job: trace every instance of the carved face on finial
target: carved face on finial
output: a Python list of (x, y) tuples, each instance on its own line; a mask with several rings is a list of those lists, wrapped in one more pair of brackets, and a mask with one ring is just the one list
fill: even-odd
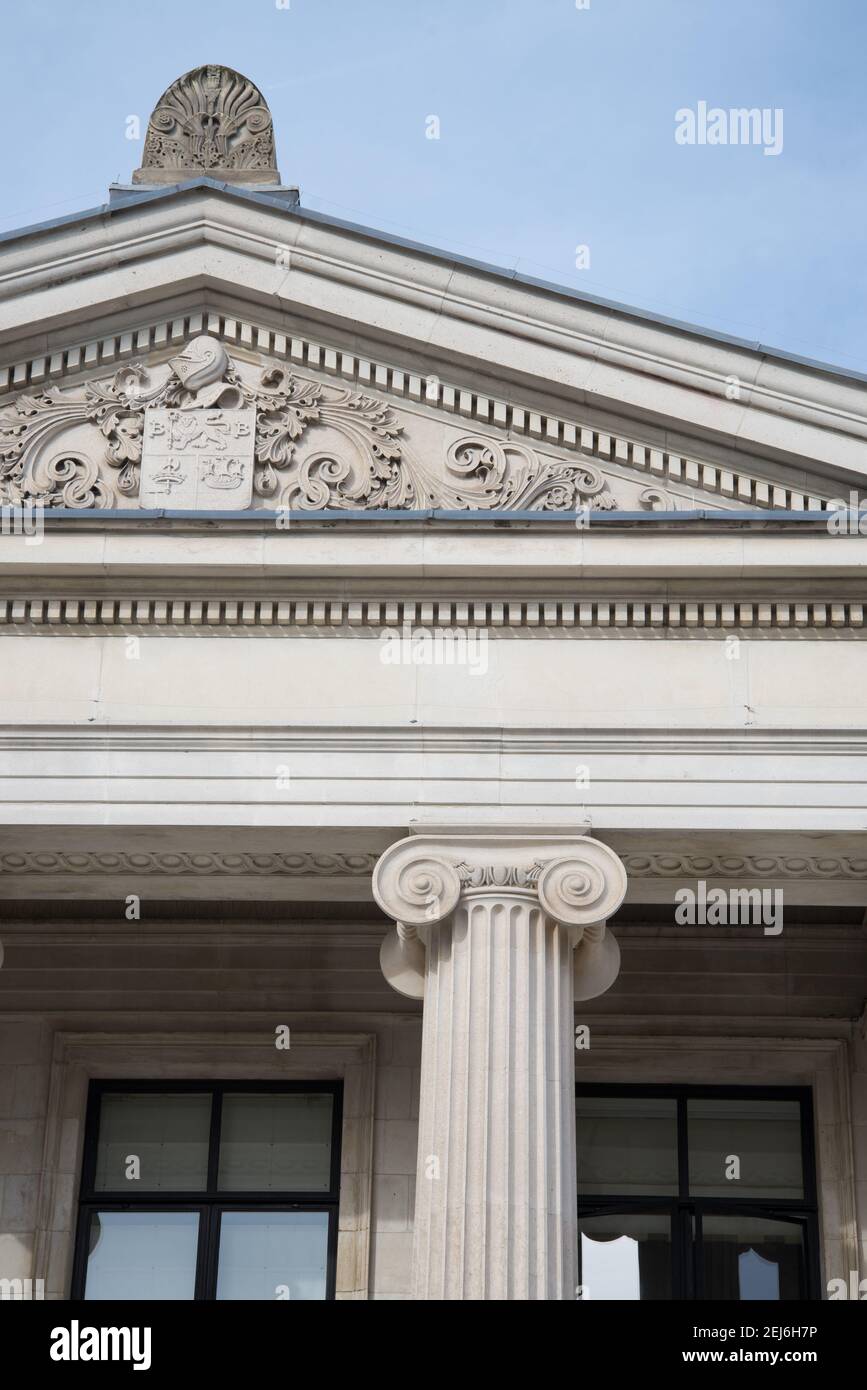
[(151, 115), (146, 137), (142, 165), (133, 175), (134, 184), (168, 184), (181, 182), (202, 174), (236, 185), (279, 185), (281, 179), (276, 168), (272, 122), (268, 106), (258, 88), (235, 70), (219, 65), (208, 65), (185, 74), (166, 90)]

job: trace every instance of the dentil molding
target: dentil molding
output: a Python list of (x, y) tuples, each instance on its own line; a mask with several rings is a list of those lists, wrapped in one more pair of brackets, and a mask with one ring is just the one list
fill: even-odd
[[(333, 634), (344, 632), (377, 636), (386, 629), (422, 644), (439, 630), (481, 629), (493, 635), (509, 630), (604, 634), (641, 638), (659, 634), (724, 638), (729, 633), (749, 633), (750, 639), (785, 639), (806, 631), (814, 639), (864, 638), (866, 604), (845, 599), (802, 600), (728, 599), (660, 600), (589, 597), (582, 599), (456, 599), (288, 597), (247, 598), (221, 594), (162, 596), (123, 593), (116, 596), (23, 594), (0, 596), (0, 630), (1, 634), (90, 635), (95, 631), (119, 632), (153, 630), (163, 635), (205, 636), (215, 631), (259, 635), (289, 630)], [(79, 487), (73, 479), (62, 486)], [(418, 665), (429, 659), (420, 654)]]

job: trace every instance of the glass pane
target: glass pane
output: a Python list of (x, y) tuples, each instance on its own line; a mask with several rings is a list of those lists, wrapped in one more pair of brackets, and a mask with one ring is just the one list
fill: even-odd
[(672, 1298), (671, 1237), (670, 1220), (666, 1215), (616, 1214), (579, 1218), (580, 1253), (579, 1258), (579, 1277), (583, 1300), (663, 1300)]
[(802, 1149), (800, 1104), (796, 1101), (710, 1099), (688, 1100), (688, 1135), (691, 1196), (706, 1196), (798, 1199), (803, 1197)]
[(320, 1212), (224, 1212), (221, 1220), (217, 1300), (323, 1300), (326, 1296), (328, 1214)]
[(95, 1187), (97, 1191), (127, 1191), (134, 1197), (145, 1191), (200, 1191), (206, 1189), (211, 1099), (208, 1094), (105, 1093), (101, 1101)]
[(736, 1215), (731, 1216), (707, 1215), (702, 1218), (702, 1259), (705, 1298), (733, 1301), (785, 1301), (802, 1300), (807, 1297), (802, 1227), (793, 1223)]
[(675, 1100), (664, 1098), (578, 1096), (576, 1102), (579, 1197), (603, 1193), (620, 1196), (678, 1195), (677, 1143), (677, 1108)]
[(224, 1094), (223, 1103), (219, 1173), (219, 1188), (226, 1191), (271, 1192), (324, 1192), (330, 1189), (332, 1110), (333, 1097), (329, 1094), (310, 1093), (274, 1094)]
[(91, 1217), (85, 1295), (85, 1300), (190, 1300), (194, 1299), (199, 1217), (197, 1212), (137, 1212), (94, 1212)]

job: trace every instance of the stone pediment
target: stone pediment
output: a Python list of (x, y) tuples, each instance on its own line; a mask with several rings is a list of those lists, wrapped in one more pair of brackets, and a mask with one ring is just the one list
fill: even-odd
[(732, 469), (534, 410), (529, 406), (347, 353), (210, 314), (190, 316), (169, 326), (117, 335), (83, 358), (72, 351), (27, 364), (27, 387), (0, 408), (0, 503), (80, 509), (160, 509), (184, 511), (425, 509), (541, 511), (739, 509), (820, 509), (835, 489), (828, 483), (811, 496), (780, 479)]

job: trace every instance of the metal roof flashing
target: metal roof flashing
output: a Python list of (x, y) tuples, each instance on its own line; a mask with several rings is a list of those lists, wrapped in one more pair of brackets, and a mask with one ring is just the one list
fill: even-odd
[[(167, 509), (81, 509), (55, 508), (44, 512), (45, 524), (98, 524), (163, 522), (214, 527), (222, 523), (234, 526), (239, 523), (289, 531), (301, 525), (370, 525), (381, 523), (403, 525), (484, 525), (500, 527), (571, 527), (579, 530), (624, 527), (635, 529), (686, 531), (700, 528), (750, 531), (827, 529), (829, 513), (825, 511), (722, 511), (708, 507), (687, 511), (592, 511), (577, 518), (574, 512), (422, 509), (320, 510), (277, 511), (264, 509), (237, 511), (186, 511)], [(857, 514), (867, 520), (867, 511)]]

